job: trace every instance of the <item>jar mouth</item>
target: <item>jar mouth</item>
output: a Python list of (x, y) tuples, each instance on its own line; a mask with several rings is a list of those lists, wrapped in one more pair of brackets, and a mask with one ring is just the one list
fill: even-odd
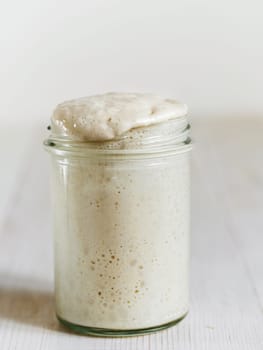
[(90, 157), (94, 156), (99, 157), (139, 157), (167, 155), (189, 151), (192, 147), (191, 139), (189, 135), (190, 131), (190, 125), (187, 116), (183, 116), (160, 123), (154, 124), (147, 126), (135, 128), (112, 140), (102, 141), (87, 141), (73, 140), (71, 137), (52, 135), (44, 141), (44, 146), (47, 151), (56, 155), (65, 155), (81, 157)]

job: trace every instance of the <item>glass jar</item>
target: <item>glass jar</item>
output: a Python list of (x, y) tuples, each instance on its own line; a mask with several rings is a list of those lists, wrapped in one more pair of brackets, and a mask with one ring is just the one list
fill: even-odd
[(60, 322), (75, 331), (86, 334), (104, 336), (126, 336), (149, 333), (174, 325), (186, 315), (188, 310), (188, 287), (190, 182), (189, 151), (191, 147), (187, 117), (181, 117), (164, 123), (131, 130), (117, 140), (103, 142), (87, 142), (73, 141), (66, 138), (50, 138), (45, 141), (45, 147), (52, 156), (52, 189), (54, 209), (55, 261), (55, 281), (56, 313)]

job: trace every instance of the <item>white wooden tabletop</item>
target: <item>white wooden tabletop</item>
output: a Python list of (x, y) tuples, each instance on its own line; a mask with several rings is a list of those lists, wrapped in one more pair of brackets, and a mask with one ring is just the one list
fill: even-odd
[(1, 179), (0, 184), (0, 350), (120, 350), (204, 350), (223, 349), (248, 350), (263, 349), (263, 120), (246, 119), (242, 120), (209, 121), (200, 119), (194, 121), (192, 131), (195, 144), (192, 160), (192, 190), (193, 198), (192, 221), (191, 301), (191, 309), (186, 319), (173, 328), (147, 336), (115, 339), (87, 337), (69, 333), (59, 325), (54, 316), (53, 305), (53, 296), (52, 241), (48, 179), (49, 158), (40, 145), (44, 134), (33, 128), (12, 130), (6, 127), (0, 130)]

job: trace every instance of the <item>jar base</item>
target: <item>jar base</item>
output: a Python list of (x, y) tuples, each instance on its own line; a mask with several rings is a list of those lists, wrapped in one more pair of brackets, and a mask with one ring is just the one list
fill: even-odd
[(72, 323), (63, 319), (57, 315), (58, 321), (64, 326), (74, 332), (79, 334), (97, 337), (128, 337), (135, 336), (144, 335), (157, 332), (171, 327), (175, 325), (181, 321), (186, 317), (187, 313), (184, 314), (184, 315), (177, 319), (161, 325), (145, 328), (127, 330), (115, 329), (102, 328), (83, 326)]

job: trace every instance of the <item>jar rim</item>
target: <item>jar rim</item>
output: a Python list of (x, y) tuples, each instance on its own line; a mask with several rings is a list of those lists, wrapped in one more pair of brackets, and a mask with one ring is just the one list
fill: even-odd
[(192, 144), (190, 136), (189, 138), (190, 125), (186, 116), (182, 118), (172, 119), (165, 122), (134, 129), (112, 140), (102, 141), (91, 141), (73, 140), (68, 137), (61, 137), (51, 135), (48, 139), (44, 140), (44, 148), (50, 153), (59, 156), (84, 157), (121, 158), (148, 158), (168, 156), (189, 151), (192, 149)]

